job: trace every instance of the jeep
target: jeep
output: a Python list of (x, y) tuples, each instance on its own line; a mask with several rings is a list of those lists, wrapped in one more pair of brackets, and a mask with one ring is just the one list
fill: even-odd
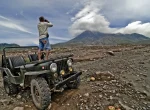
[[(38, 61), (38, 56), (36, 52), (32, 54), (28, 54), (26, 59), (23, 55), (24, 53), (21, 55), (17, 55), (11, 54), (11, 56), (7, 56), (7, 52), (14, 51), (14, 53), (18, 50), (20, 51), (26, 48), (31, 48), (31, 49), (35, 48), (38, 49), (38, 47), (36, 46), (21, 46), (17, 47), (6, 47), (3, 49), (2, 60), (2, 64), (0, 68), (2, 75), (5, 92), (9, 95), (17, 94), (21, 89), (25, 89), (26, 87), (30, 87), (32, 99), (34, 104), (37, 109), (42, 110), (46, 109), (49, 105), (51, 102), (51, 93), (58, 92), (63, 92), (64, 88), (67, 87), (73, 89), (77, 89), (80, 84), (80, 76), (83, 72), (76, 72), (73, 68), (73, 56), (72, 54), (54, 58), (49, 58), (51, 59), (47, 60)], [(28, 57), (28, 63), (26, 60)]]

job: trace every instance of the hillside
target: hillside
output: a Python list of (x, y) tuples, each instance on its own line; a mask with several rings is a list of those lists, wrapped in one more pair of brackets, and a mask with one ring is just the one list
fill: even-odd
[(144, 43), (148, 43), (148, 42), (150, 39), (150, 38), (147, 37), (143, 35), (135, 33), (131, 34), (120, 34), (122, 33), (115, 34), (111, 34), (96, 32), (88, 31), (86, 31), (82, 33), (73, 39), (65, 43), (69, 44), (73, 44), (71, 45), (75, 44), (88, 45), (110, 45), (125, 44), (139, 44), (139, 43), (141, 44), (143, 40)]
[(1, 52), (3, 48), (6, 47), (11, 47), (20, 46), (17, 44), (13, 44), (15, 43), (11, 44), (5, 43), (0, 43), (0, 50)]

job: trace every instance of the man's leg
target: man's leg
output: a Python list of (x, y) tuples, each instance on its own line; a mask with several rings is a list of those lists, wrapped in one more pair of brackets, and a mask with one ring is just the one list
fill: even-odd
[(44, 46), (44, 44), (40, 38), (39, 40), (39, 45), (38, 56), (38, 60), (41, 61), (41, 50), (43, 50)]
[(39, 48), (38, 53), (38, 58), (40, 62), (41, 60), (41, 50)]
[(46, 50), (46, 59), (47, 61), (50, 53), (50, 51), (48, 50)]
[(50, 53), (50, 51), (51, 47), (49, 41), (47, 37), (46, 40), (47, 41), (44, 47), (46, 51), (46, 59), (47, 61)]

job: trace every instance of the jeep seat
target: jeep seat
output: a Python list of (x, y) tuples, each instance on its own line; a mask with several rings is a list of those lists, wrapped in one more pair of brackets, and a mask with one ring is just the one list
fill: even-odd
[(30, 62), (35, 61), (39, 60), (38, 59), (38, 55), (36, 54), (30, 54), (28, 55)]
[(14, 57), (9, 57), (8, 60), (10, 69), (12, 72), (14, 74), (18, 72), (20, 72), (20, 68), (21, 66), (26, 64), (26, 63), (23, 57), (21, 56), (12, 56)]

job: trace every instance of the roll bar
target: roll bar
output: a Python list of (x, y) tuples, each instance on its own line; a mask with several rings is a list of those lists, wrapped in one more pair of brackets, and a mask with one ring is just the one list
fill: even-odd
[(38, 50), (38, 46), (18, 46), (14, 47), (4, 47), (3, 50), (3, 55), (5, 65), (6, 63), (6, 49), (10, 49), (14, 48), (18, 49), (17, 48), (23, 49), (24, 48), (37, 48)]

